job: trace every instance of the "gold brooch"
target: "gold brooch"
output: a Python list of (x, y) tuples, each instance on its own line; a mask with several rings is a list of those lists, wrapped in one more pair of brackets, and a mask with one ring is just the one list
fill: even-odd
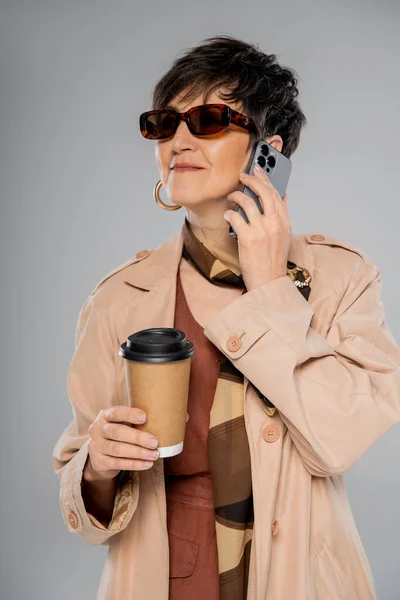
[[(304, 267), (295, 266), (294, 268), (287, 268), (287, 274), (289, 278), (293, 281), (294, 285), (301, 288), (305, 287), (309, 285), (312, 279), (310, 272)], [(304, 282), (296, 278), (300, 272), (304, 278)]]

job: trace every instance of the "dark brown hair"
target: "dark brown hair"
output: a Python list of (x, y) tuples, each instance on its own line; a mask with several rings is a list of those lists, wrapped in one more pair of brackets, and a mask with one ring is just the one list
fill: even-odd
[(276, 54), (267, 54), (261, 51), (258, 46), (227, 35), (222, 35), (206, 39), (197, 46), (186, 50), (183, 55), (175, 59), (171, 67), (158, 82), (153, 90), (152, 109), (163, 108), (174, 100), (174, 98), (184, 92), (181, 98), (184, 103), (189, 102), (199, 95), (203, 95), (205, 104), (210, 93), (223, 86), (228, 92), (224, 95), (219, 91), (222, 101), (237, 102), (243, 111), (254, 120), (258, 133), (250, 135), (249, 146), (257, 139), (276, 134), (281, 135), (283, 142), (282, 152), (287, 158), (291, 156), (299, 144), (301, 129), (308, 122), (298, 103), (297, 73), (292, 69), (278, 65)]

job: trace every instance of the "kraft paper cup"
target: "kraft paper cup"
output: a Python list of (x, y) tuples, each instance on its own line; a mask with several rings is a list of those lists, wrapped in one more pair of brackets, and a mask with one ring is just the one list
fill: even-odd
[(125, 359), (124, 364), (126, 384), (130, 406), (144, 410), (147, 415), (146, 424), (134, 426), (152, 434), (159, 440), (160, 458), (174, 456), (182, 452), (185, 434), (191, 360), (194, 353), (194, 345), (186, 339), (185, 333), (179, 329), (169, 328), (150, 328), (138, 332), (129, 336), (127, 341), (121, 345), (119, 355)]

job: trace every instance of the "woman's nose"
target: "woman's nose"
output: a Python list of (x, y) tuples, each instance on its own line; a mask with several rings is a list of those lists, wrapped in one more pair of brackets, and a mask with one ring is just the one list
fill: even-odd
[(188, 149), (194, 150), (196, 147), (196, 138), (192, 135), (187, 126), (186, 122), (181, 121), (178, 126), (177, 130), (171, 140), (170, 145), (171, 149), (176, 152), (181, 152)]

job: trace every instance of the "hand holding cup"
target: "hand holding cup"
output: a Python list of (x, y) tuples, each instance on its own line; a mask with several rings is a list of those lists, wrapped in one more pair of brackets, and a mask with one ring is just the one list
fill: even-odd
[(90, 461), (85, 478), (89, 481), (93, 479), (102, 479), (109, 480), (115, 478), (121, 470), (143, 470), (151, 468), (155, 460), (159, 459), (158, 441), (152, 434), (137, 429), (134, 425), (143, 425), (146, 420), (146, 415), (142, 410), (124, 405), (118, 405), (100, 411), (95, 420), (89, 427), (90, 440), (88, 446)]
[[(135, 429), (134, 425), (142, 424), (146, 422), (147, 415), (142, 411), (138, 409), (121, 405), (100, 411), (97, 417), (89, 429), (90, 440), (88, 446), (90, 459), (85, 474), (85, 479), (89, 481), (94, 478), (110, 480), (116, 477), (121, 470), (145, 470), (150, 468), (160, 455), (157, 449), (158, 440), (149, 433)], [(190, 419), (187, 413), (186, 422)]]

